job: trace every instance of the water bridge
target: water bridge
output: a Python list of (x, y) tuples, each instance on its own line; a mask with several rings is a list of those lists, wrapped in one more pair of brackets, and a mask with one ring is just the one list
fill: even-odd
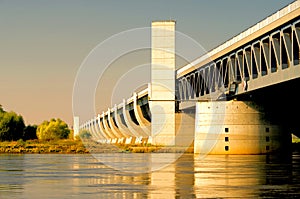
[(300, 110), (297, 88), (300, 84), (300, 1), (295, 1), (271, 15), (222, 44), (179, 69), (175, 71), (175, 21), (152, 21), (151, 82), (145, 90), (135, 93), (129, 98), (82, 124), (77, 129), (87, 129), (96, 141), (103, 143), (121, 143), (125, 144), (144, 143), (158, 144), (172, 146), (193, 147), (195, 153), (223, 154), (259, 154), (271, 152), (288, 148), (291, 141), (291, 134), (300, 135), (300, 128), (298, 117)]

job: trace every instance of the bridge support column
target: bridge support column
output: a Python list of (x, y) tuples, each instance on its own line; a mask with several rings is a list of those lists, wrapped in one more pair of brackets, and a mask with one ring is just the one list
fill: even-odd
[(195, 129), (194, 152), (204, 154), (264, 154), (282, 150), (290, 145), (290, 139), (291, 135), (281, 126), (273, 124), (269, 121), (268, 114), (264, 112), (263, 107), (259, 106), (253, 102), (247, 101), (217, 101), (213, 102), (197, 102), (196, 107)]
[(76, 115), (73, 119), (73, 139), (77, 139), (79, 135), (80, 130), (79, 123), (79, 117), (77, 116)]
[(152, 36), (151, 67), (151, 90), (150, 95), (149, 105), (151, 112), (151, 130), (152, 144), (175, 145), (175, 55), (174, 51), (175, 47), (175, 21), (157, 21), (152, 23)]
[(180, 113), (176, 113), (176, 126), (175, 124), (176, 130), (176, 135), (175, 144), (178, 149), (182, 148), (182, 149), (190, 151), (193, 151), (194, 144), (195, 128), (195, 107), (194, 109), (186, 110)]

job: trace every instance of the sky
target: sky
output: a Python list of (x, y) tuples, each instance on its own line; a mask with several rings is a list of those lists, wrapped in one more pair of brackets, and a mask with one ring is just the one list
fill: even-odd
[[(23, 116), (26, 125), (33, 124), (39, 124), (44, 121), (53, 118), (60, 118), (67, 122), (69, 126), (73, 126), (73, 114), (72, 99), (75, 81), (81, 66), (95, 47), (115, 35), (128, 30), (145, 27), (150, 27), (152, 21), (159, 20), (176, 20), (176, 30), (187, 35), (199, 43), (202, 47), (208, 51), (219, 45), (273, 13), (292, 2), (292, 0), (201, 0), (147, 0), (29, 0), (0, 0), (0, 103), (6, 111), (13, 111)], [(108, 78), (112, 78), (115, 73), (125, 65), (136, 64), (144, 64), (136, 61), (136, 57), (150, 57), (150, 50), (137, 51), (115, 61), (113, 69)], [(103, 85), (99, 82), (95, 96), (96, 101), (95, 110), (100, 113), (111, 104), (105, 101), (101, 101), (101, 96), (113, 95), (104, 88), (114, 88)], [(123, 93), (117, 92), (117, 100), (130, 97)], [(147, 67), (140, 67), (140, 73), (147, 73)], [(136, 77), (148, 81), (141, 74)]]

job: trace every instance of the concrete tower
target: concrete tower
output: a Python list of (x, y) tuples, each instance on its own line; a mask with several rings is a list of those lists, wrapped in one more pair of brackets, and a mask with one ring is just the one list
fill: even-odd
[(73, 125), (74, 135), (73, 135), (74, 137), (75, 139), (78, 134), (79, 136), (79, 128), (80, 130), (79, 123), (79, 118), (80, 117), (76, 116), (72, 119), (75, 119), (73, 121)]
[(175, 141), (175, 21), (153, 21), (152, 24), (152, 39), (151, 43), (152, 47), (151, 54), (151, 81), (150, 98), (149, 102), (151, 113), (151, 132), (152, 140), (153, 144), (174, 145)]

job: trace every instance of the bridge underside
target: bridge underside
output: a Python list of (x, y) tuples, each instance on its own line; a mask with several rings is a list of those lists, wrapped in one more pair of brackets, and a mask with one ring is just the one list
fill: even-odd
[(189, 107), (180, 111), (185, 112), (195, 112), (194, 153), (211, 154), (260, 154), (283, 151), (289, 151), (291, 148), (291, 132), (299, 137), (300, 127), (298, 114), (300, 110), (300, 107), (297, 90), (297, 86), (300, 85), (300, 77), (286, 82), (277, 84), (238, 95), (228, 97), (226, 100), (212, 101), (198, 101), (188, 102)]
[(268, 119), (273, 123), (280, 124), (286, 128), (289, 133), (292, 133), (300, 137), (300, 124), (299, 120), (300, 108), (300, 101), (298, 88), (300, 84), (300, 78), (290, 80), (283, 83), (279, 83), (274, 85), (259, 89), (243, 94), (236, 96), (235, 99), (242, 101), (246, 101), (250, 100), (263, 107), (264, 107)]

